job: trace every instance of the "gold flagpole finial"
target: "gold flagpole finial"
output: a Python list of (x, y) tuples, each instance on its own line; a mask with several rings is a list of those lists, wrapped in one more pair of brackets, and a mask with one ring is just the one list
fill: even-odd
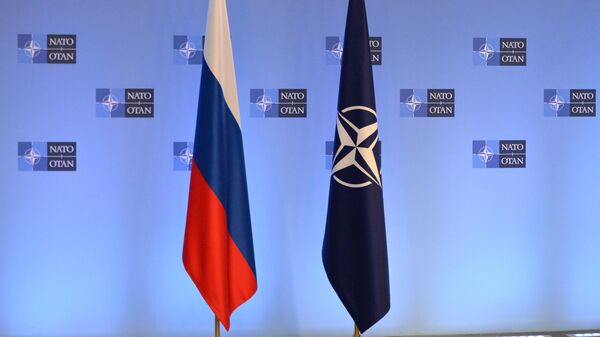
[(220, 322), (216, 315), (215, 316), (215, 337), (220, 337)]
[(360, 337), (361, 335), (357, 325), (355, 323), (354, 330), (354, 337)]

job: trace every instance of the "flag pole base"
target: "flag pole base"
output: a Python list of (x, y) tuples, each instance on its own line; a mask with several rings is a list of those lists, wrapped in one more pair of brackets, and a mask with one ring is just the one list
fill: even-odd
[(220, 337), (220, 322), (216, 315), (215, 316), (215, 337)]
[(361, 337), (361, 335), (357, 325), (355, 323), (354, 330), (354, 337)]

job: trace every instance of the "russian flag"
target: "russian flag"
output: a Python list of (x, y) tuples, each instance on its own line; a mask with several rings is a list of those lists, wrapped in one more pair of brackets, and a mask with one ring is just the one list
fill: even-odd
[(210, 0), (204, 48), (204, 65), (202, 70), (188, 206), (187, 218), (183, 249), (183, 262), (186, 270), (207, 303), (225, 328), (229, 330), (231, 313), (257, 291), (257, 286), (252, 237), (239, 109), (227, 11), (225, 0)]

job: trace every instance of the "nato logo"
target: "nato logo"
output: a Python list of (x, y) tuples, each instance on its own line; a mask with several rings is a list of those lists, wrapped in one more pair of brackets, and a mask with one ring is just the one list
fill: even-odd
[[(340, 65), (342, 57), (343, 51), (343, 41), (342, 37), (338, 36), (327, 36), (325, 41), (326, 61), (326, 65)], [(369, 37), (369, 44), (371, 56), (371, 65), (382, 65), (382, 37)]]
[(596, 89), (544, 89), (544, 116), (549, 117), (596, 117)]
[(473, 140), (472, 156), (473, 168), (526, 168), (526, 140)]
[(256, 118), (303, 118), (307, 117), (307, 89), (250, 89), (250, 116)]
[(178, 64), (201, 65), (203, 62), (203, 56), (204, 36), (188, 35), (175, 35), (173, 38), (173, 63)]
[(193, 160), (194, 142), (173, 142), (173, 171), (190, 171), (192, 167)]
[(526, 38), (473, 38), (473, 61), (474, 65), (501, 66), (526, 66), (527, 52), (527, 43)]
[(154, 118), (154, 89), (139, 89), (127, 88), (123, 89), (115, 88), (98, 88), (96, 91), (96, 117), (105, 118)]
[(76, 142), (18, 142), (18, 171), (76, 171)]
[(343, 42), (340, 36), (327, 36), (325, 41), (326, 59), (326, 65), (340, 65), (342, 57), (343, 51)]
[[(334, 141), (326, 141), (325, 144), (325, 169), (331, 171), (333, 167), (334, 147)], [(373, 149), (374, 153), (377, 157), (379, 159), (379, 163), (381, 163), (381, 141), (379, 140), (376, 145)]]
[(17, 39), (17, 63), (51, 64), (76, 64), (76, 35), (72, 34), (18, 34)]
[(455, 93), (454, 89), (400, 89), (400, 117), (455, 117)]

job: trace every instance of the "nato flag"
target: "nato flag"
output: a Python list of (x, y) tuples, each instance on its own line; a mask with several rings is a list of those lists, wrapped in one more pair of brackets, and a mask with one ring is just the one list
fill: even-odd
[(377, 118), (368, 38), (369, 34), (364, 0), (350, 0), (346, 25), (342, 62), (332, 171), (331, 176), (327, 220), (322, 255), (324, 265), (329, 281), (361, 332), (366, 331), (378, 321), (389, 311), (390, 304), (388, 264), (380, 165), (380, 147), (378, 135)]

